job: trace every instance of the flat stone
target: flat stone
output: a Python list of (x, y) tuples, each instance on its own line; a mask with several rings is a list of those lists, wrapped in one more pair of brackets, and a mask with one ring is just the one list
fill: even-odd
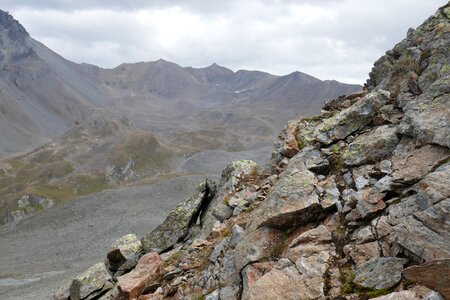
[(156, 252), (152, 252), (144, 255), (139, 261), (135, 268), (130, 272), (117, 278), (118, 286), (124, 300), (128, 300), (137, 299), (148, 286), (154, 281), (159, 278), (162, 261), (161, 257)]
[(403, 276), (408, 280), (415, 283), (425, 286), (438, 292), (446, 299), (450, 299), (450, 258), (446, 258), (448, 259), (433, 260), (420, 265), (410, 267), (403, 270)]
[(403, 265), (409, 260), (403, 258), (389, 257), (380, 257), (378, 258), (373, 258), (369, 260), (365, 263), (356, 268), (355, 277), (354, 282), (359, 284), (365, 287), (371, 288), (382, 289), (388, 289), (394, 286), (400, 282), (401, 278), (401, 273), (403, 269)]
[(109, 283), (111, 284), (110, 288), (113, 288), (111, 283), (112, 279), (110, 274), (107, 269), (104, 263), (97, 263), (91, 267), (83, 273), (77, 276), (72, 282), (70, 286), (70, 299), (77, 300), (85, 299), (93, 297), (99, 294), (104, 291), (105, 286)]

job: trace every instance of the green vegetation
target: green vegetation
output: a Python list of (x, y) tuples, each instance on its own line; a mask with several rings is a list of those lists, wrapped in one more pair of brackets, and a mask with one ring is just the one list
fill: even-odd
[(34, 193), (56, 201), (64, 201), (72, 199), (77, 196), (74, 192), (72, 187), (69, 185), (63, 185), (59, 186), (53, 185), (42, 185), (38, 186), (33, 186), (26, 190), (26, 193), (29, 194)]
[(355, 293), (358, 294), (364, 298), (370, 299), (389, 294), (391, 292), (387, 289), (379, 289), (364, 287), (354, 282), (355, 274), (350, 266), (347, 265), (340, 268), (340, 275), (339, 279), (342, 283), (341, 290), (341, 295), (347, 294), (351, 294)]

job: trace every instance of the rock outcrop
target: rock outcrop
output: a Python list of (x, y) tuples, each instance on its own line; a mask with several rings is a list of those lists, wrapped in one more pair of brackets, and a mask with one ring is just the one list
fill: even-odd
[[(226, 168), (216, 191), (204, 184), (194, 196), (182, 203), (171, 212), (165, 222), (142, 239), (144, 256), (135, 268), (118, 278), (118, 293), (115, 299), (265, 299), (422, 299), (449, 299), (450, 249), (450, 87), (450, 4), (446, 4), (415, 30), (410, 29), (406, 38), (376, 62), (364, 90), (355, 94), (328, 101), (319, 116), (289, 122), (276, 143), (272, 158), (263, 172), (251, 161), (234, 162)], [(108, 257), (111, 271), (128, 260), (126, 252), (116, 245)], [(148, 256), (161, 259), (160, 271), (146, 271), (139, 263)], [(94, 290), (103, 292), (105, 284), (97, 284)], [(132, 295), (125, 286), (139, 287)], [(77, 299), (86, 299), (89, 290)], [(105, 280), (115, 281), (105, 274)]]

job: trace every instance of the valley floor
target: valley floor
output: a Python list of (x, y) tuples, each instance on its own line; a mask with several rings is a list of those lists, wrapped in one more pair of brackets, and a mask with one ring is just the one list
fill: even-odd
[(195, 176), (186, 176), (158, 182), (152, 185), (104, 191), (100, 193), (76, 199), (62, 204), (24, 220), (16, 226), (10, 225), (0, 227), (0, 235), (1, 239), (0, 248), (0, 299), (21, 300), (50, 299), (57, 288), (94, 263), (105, 260), (104, 254), (112, 242), (127, 233), (134, 233), (141, 236), (162, 222), (169, 210), (192, 193), (200, 182), (206, 178), (214, 176), (199, 175)]

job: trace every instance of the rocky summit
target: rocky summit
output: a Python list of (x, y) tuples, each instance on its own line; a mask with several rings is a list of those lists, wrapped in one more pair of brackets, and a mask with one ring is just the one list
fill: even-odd
[(55, 293), (55, 299), (206, 299), (211, 300), (256, 299), (450, 299), (450, 40), (450, 5), (446, 4), (415, 30), (410, 29), (406, 38), (376, 61), (363, 91), (328, 101), (318, 116), (290, 121), (278, 137), (271, 160), (264, 168), (250, 161), (240, 161), (229, 164), (217, 186), (210, 181), (201, 184), (195, 194), (174, 208), (165, 222), (140, 239), (132, 235), (120, 238), (101, 262), (93, 266)]

